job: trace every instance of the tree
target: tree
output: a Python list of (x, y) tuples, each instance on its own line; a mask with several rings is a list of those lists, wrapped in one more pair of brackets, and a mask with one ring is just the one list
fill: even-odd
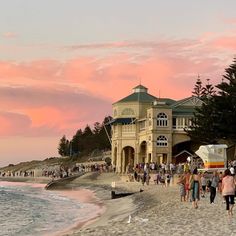
[(195, 115), (191, 129), (187, 131), (192, 140), (210, 143), (221, 142), (223, 138), (226, 141), (231, 144), (236, 144), (236, 59), (234, 59), (233, 64), (225, 69), (225, 74), (221, 83), (216, 86), (218, 90), (216, 93), (204, 100), (204, 103), (201, 108), (197, 109)]
[(186, 131), (191, 138), (191, 140), (197, 143), (207, 144), (212, 143), (212, 144), (217, 142), (216, 139), (217, 135), (216, 134), (215, 126), (216, 126), (215, 120), (216, 116), (214, 113), (214, 106), (213, 108), (211, 99), (213, 98), (210, 98), (203, 103), (201, 107), (197, 108), (196, 107), (196, 112), (194, 114), (194, 118), (192, 121), (192, 125), (189, 130), (188, 128)]
[(83, 151), (82, 150), (81, 142), (82, 136), (83, 133), (81, 129), (79, 129), (73, 137), (71, 141), (72, 153), (72, 155), (79, 154), (79, 152)]
[(99, 122), (95, 122), (94, 125), (93, 133), (96, 135), (99, 134), (102, 128), (102, 126)]
[(83, 147), (83, 151), (86, 153), (90, 153), (93, 149), (93, 133), (89, 125), (87, 125), (84, 130), (82, 136), (81, 142)]
[(109, 117), (105, 117), (103, 123), (95, 122), (92, 130), (89, 125), (86, 126), (84, 130), (78, 129), (76, 133), (73, 137), (71, 141), (67, 140), (65, 136), (65, 134), (60, 141), (59, 147), (58, 150), (61, 156), (71, 155), (74, 157), (76, 157), (88, 154), (94, 150), (99, 150), (110, 149), (111, 145), (108, 138), (108, 134), (109, 136), (111, 131), (111, 126), (107, 125), (112, 118), (113, 117), (107, 116)]
[(207, 83), (203, 88), (202, 97), (204, 98), (208, 98), (214, 95), (215, 95), (216, 91), (215, 92), (215, 87), (211, 84), (209, 83), (210, 79), (207, 79)]
[(60, 140), (58, 149), (58, 153), (62, 156), (65, 156), (69, 154), (69, 141), (67, 140), (65, 135), (63, 135), (63, 136)]
[(102, 128), (100, 132), (100, 138), (101, 148), (104, 149), (111, 149), (111, 144), (109, 139), (111, 139), (111, 125), (109, 123), (112, 119), (112, 117), (110, 116), (106, 116), (108, 117), (105, 117), (102, 124)]
[(233, 63), (229, 67), (225, 69), (225, 73), (223, 76), (222, 82), (216, 86), (219, 90), (218, 92), (218, 96), (216, 101), (218, 105), (219, 113), (219, 117), (221, 125), (219, 127), (219, 131), (221, 135), (221, 137), (226, 139), (231, 143), (236, 143), (236, 57), (233, 61)]
[(211, 96), (215, 95), (216, 91), (215, 92), (215, 87), (211, 84), (209, 83), (210, 79), (206, 79), (207, 82), (204, 86), (199, 76), (198, 77), (198, 78), (195, 84), (194, 88), (192, 92), (193, 95), (204, 100), (209, 98)]
[(99, 122), (95, 122), (94, 124), (93, 133), (93, 143), (94, 149), (101, 149), (101, 144), (100, 146), (101, 140), (100, 138), (101, 134), (102, 126)]
[(202, 85), (202, 82), (199, 75), (198, 78), (195, 84), (194, 89), (192, 92), (193, 95), (199, 98), (203, 96), (204, 94), (204, 89)]

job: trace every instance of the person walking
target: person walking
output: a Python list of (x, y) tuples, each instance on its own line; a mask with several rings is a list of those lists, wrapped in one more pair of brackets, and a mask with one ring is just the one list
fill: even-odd
[(190, 178), (190, 186), (192, 193), (191, 195), (192, 199), (192, 204), (194, 209), (197, 209), (198, 207), (198, 201), (200, 200), (200, 196), (201, 182), (199, 174), (198, 176), (198, 171), (196, 167), (193, 171), (193, 173), (191, 177)]
[[(185, 185), (186, 197), (186, 201), (189, 201), (189, 195), (191, 190), (190, 187), (190, 182), (191, 174), (190, 169), (189, 171), (185, 173)], [(191, 198), (190, 201), (192, 200)]]
[(181, 202), (186, 201), (186, 192), (185, 185), (186, 179), (184, 174), (180, 175), (179, 176), (177, 184), (179, 184), (180, 196), (180, 200)]
[(211, 180), (210, 193), (210, 204), (214, 204), (214, 202), (216, 194), (216, 188), (218, 187), (219, 181), (219, 177), (217, 171), (214, 171), (213, 174), (213, 176)]
[(206, 188), (207, 180), (205, 174), (206, 173), (202, 173), (201, 178), (202, 192), (202, 193), (201, 197), (204, 198), (205, 198), (206, 192)]
[(226, 203), (226, 210), (228, 211), (228, 215), (231, 216), (233, 215), (233, 212), (232, 212), (234, 205), (235, 187), (235, 182), (234, 178), (231, 174), (231, 173), (229, 169), (226, 169), (224, 173), (224, 176), (222, 180), (222, 196), (224, 196)]

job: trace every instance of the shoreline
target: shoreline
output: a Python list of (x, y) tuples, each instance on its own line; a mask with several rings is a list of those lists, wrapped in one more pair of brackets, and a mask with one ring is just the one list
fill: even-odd
[[(131, 197), (120, 198), (116, 199), (111, 199), (111, 189), (112, 191), (111, 182), (112, 178), (119, 182), (121, 179), (114, 174), (109, 174), (108, 178), (102, 176), (101, 180), (96, 180), (99, 178), (99, 174), (95, 173), (91, 173), (87, 176), (83, 176), (69, 182), (63, 182), (63, 178), (59, 183), (59, 186), (53, 187), (46, 191), (56, 191), (60, 195), (65, 196), (71, 199), (79, 201), (85, 203), (93, 204), (99, 207), (100, 211), (98, 212), (92, 217), (83, 221), (80, 219), (73, 225), (60, 232), (55, 232), (55, 234), (49, 236), (76, 235), (79, 231), (83, 231), (87, 229), (93, 229), (99, 226), (103, 226), (107, 225), (110, 219), (122, 219), (128, 217), (131, 213), (135, 211), (136, 207)], [(46, 186), (51, 179), (44, 177), (2, 177), (0, 181), (26, 183), (39, 184), (43, 184)], [(77, 191), (83, 191), (89, 194), (85, 194), (83, 198), (80, 196), (76, 196)], [(123, 185), (116, 188), (116, 190), (123, 191), (128, 191)]]
[(89, 220), (83, 222), (72, 228), (65, 233), (59, 236), (77, 235), (81, 233), (83, 234), (88, 230), (92, 232), (96, 233), (97, 227), (109, 226), (111, 220), (122, 220), (126, 218), (131, 214), (136, 211), (136, 205), (134, 204), (134, 200), (132, 196), (123, 197), (115, 199), (111, 199), (111, 191), (114, 190), (111, 186), (112, 179), (119, 183), (115, 189), (119, 192), (126, 192), (131, 190), (126, 188), (126, 183), (121, 180), (120, 177), (113, 173), (104, 173), (100, 175), (99, 173), (92, 173), (80, 177), (63, 186), (56, 187), (52, 189), (74, 189), (79, 188), (86, 189), (94, 193), (94, 197), (95, 198), (91, 199), (93, 204), (96, 204), (101, 206), (103, 210), (101, 211), (99, 215)]
[[(78, 178), (54, 189), (59, 191), (62, 190), (67, 192), (79, 188), (90, 190), (94, 192), (95, 199), (91, 202), (102, 204), (105, 210), (94, 219), (86, 221), (84, 224), (78, 224), (73, 228), (65, 232), (61, 232), (63, 236), (72, 236), (117, 235), (140, 236), (147, 235), (154, 236), (159, 235), (167, 236), (171, 235), (175, 236), (190, 235), (196, 236), (209, 235), (219, 236), (226, 235), (236, 235), (236, 206), (233, 210), (235, 215), (231, 217), (228, 216), (225, 208), (225, 204), (222, 203), (222, 196), (217, 192), (215, 204), (210, 204), (210, 193), (207, 193), (206, 198), (200, 198), (199, 209), (193, 209), (191, 202), (180, 202), (179, 186), (173, 183), (168, 187), (154, 184), (152, 180), (149, 186), (143, 186), (138, 182), (129, 182), (117, 175), (109, 173), (92, 173)], [(111, 199), (111, 182), (116, 182), (115, 192), (134, 192), (135, 194), (126, 197), (115, 199)], [(139, 192), (141, 187), (145, 191)]]
[[(75, 230), (78, 230), (87, 225), (95, 221), (103, 214), (106, 209), (104, 205), (101, 201), (101, 200), (97, 198), (95, 192), (89, 189), (83, 188), (75, 188), (77, 189), (67, 190), (46, 190), (48, 191), (52, 191), (57, 193), (61, 196), (69, 198), (69, 199), (77, 201), (85, 205), (92, 205), (93, 215), (91, 216), (87, 216), (87, 218), (82, 220), (81, 218), (77, 218), (75, 223), (74, 224), (69, 226), (65, 229), (64, 230), (51, 235), (50, 233), (50, 236), (72, 235)], [(81, 215), (83, 212), (83, 210), (81, 210)]]
[[(89, 204), (91, 208), (93, 205), (98, 209), (93, 209), (93, 214), (92, 216), (86, 216), (86, 219), (78, 218), (74, 224), (67, 227), (63, 231), (59, 231), (52, 234), (47, 234), (47, 236), (58, 236), (72, 234), (74, 231), (79, 229), (86, 225), (87, 225), (95, 221), (104, 213), (105, 209), (104, 203), (97, 197), (95, 191), (88, 187), (90, 186), (85, 187), (81, 187), (75, 186), (68, 187), (67, 183), (63, 183), (61, 184), (65, 186), (58, 189), (54, 188), (46, 191), (50, 192), (54, 192), (60, 196), (65, 197), (69, 199), (77, 201), (85, 205)], [(0, 182), (5, 183), (8, 185), (30, 185), (34, 187), (45, 188), (47, 184), (52, 180), (46, 177), (0, 177)], [(83, 213), (83, 208), (80, 212)]]

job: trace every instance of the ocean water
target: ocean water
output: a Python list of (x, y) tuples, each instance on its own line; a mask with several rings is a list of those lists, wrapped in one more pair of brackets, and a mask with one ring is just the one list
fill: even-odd
[(55, 235), (56, 232), (61, 232), (70, 227), (74, 226), (76, 223), (88, 220), (94, 217), (94, 213), (98, 210), (96, 205), (89, 203), (81, 203), (64, 196), (55, 191), (48, 191), (43, 188), (43, 185), (35, 185), (23, 183), (18, 183), (0, 182), (0, 236), (30, 236)]

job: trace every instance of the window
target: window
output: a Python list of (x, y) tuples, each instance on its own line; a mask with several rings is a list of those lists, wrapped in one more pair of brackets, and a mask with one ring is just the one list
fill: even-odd
[(166, 147), (168, 143), (167, 140), (168, 139), (164, 136), (159, 136), (157, 139), (157, 146), (162, 147)]
[(164, 113), (159, 113), (157, 116), (157, 126), (167, 126), (167, 115)]
[(176, 129), (176, 125), (177, 121), (176, 123), (176, 118), (173, 118), (172, 124), (173, 122), (173, 128)]

